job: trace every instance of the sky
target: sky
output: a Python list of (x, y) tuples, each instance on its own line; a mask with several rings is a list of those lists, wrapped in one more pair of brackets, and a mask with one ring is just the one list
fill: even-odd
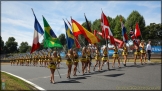
[[(84, 13), (89, 21), (93, 22), (97, 19), (101, 19), (101, 7), (106, 16), (109, 16), (113, 18), (114, 18), (118, 15), (122, 15), (126, 19), (127, 19), (131, 12), (134, 10), (138, 11), (144, 18), (145, 20), (146, 26), (150, 24), (151, 23), (161, 23), (161, 1), (1, 1), (1, 33), (2, 39), (5, 43), (7, 41), (9, 37), (14, 37), (18, 43), (19, 47), (22, 42), (27, 42), (31, 46), (33, 42), (34, 28), (34, 17), (31, 8), (33, 8), (35, 14), (39, 22), (43, 29), (44, 29), (42, 14), (44, 16), (51, 27), (57, 36), (58, 36), (63, 33), (65, 34), (65, 28), (64, 24), (63, 19), (67, 19), (70, 21), (71, 17), (75, 20), (81, 24), (86, 21), (85, 20)], [(42, 36), (39, 40), (40, 43), (43, 39), (43, 37)]]

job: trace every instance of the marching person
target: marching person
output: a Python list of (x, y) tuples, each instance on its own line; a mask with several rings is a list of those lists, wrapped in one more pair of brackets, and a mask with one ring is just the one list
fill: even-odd
[[(144, 60), (144, 64), (146, 64), (146, 50), (145, 49), (144, 40), (142, 40), (139, 46), (141, 47), (141, 51), (140, 49), (141, 55), (141, 64), (143, 59), (145, 59)], [(143, 57), (144, 57), (145, 58), (143, 58)]]
[(100, 70), (102, 70), (102, 66), (103, 66), (105, 62), (107, 62), (108, 68), (108, 70), (110, 70), (109, 65), (109, 61), (108, 57), (107, 48), (105, 45), (103, 49), (102, 48), (103, 52), (102, 63), (100, 67)]
[(69, 49), (67, 54), (66, 57), (67, 59), (66, 64), (68, 67), (67, 78), (70, 78), (71, 72), (73, 61), (73, 53), (72, 49)]
[(76, 75), (78, 63), (79, 61), (79, 57), (76, 50), (73, 50), (74, 59), (73, 60), (74, 68), (73, 72), (73, 76), (78, 76)]
[(149, 41), (146, 47), (146, 49), (148, 56), (148, 62), (150, 62), (151, 52), (151, 41)]
[(58, 60), (57, 64), (58, 62), (57, 66), (58, 70), (60, 67), (60, 63), (62, 59), (61, 58), (60, 53), (58, 53)]
[(86, 47), (83, 47), (82, 50), (82, 56), (80, 62), (81, 60), (82, 66), (82, 75), (84, 75), (84, 71), (86, 66), (86, 60), (87, 62), (86, 57)]
[(87, 60), (85, 64), (85, 73), (87, 73), (87, 67), (88, 69), (88, 73), (90, 73), (91, 60), (91, 51), (89, 47), (88, 47), (86, 51), (87, 56), (86, 54), (86, 60)]
[[(138, 45), (134, 45), (135, 52), (134, 53), (134, 65), (136, 65), (136, 61), (138, 55), (139, 57), (141, 54), (139, 48), (139, 46)], [(143, 65), (142, 62), (141, 60), (141, 65)]]
[(55, 50), (53, 53), (53, 57), (51, 57), (50, 53), (49, 56), (46, 57), (51, 61), (49, 61), (49, 65), (47, 66), (50, 70), (51, 71), (50, 82), (54, 84), (55, 83), (54, 78), (54, 74), (56, 67), (58, 59), (57, 54), (57, 52)]
[(112, 49), (114, 49), (114, 53), (112, 57), (114, 58), (112, 59), (114, 59), (112, 64), (112, 68), (115, 68), (114, 63), (115, 65), (115, 61), (117, 58), (118, 62), (118, 68), (120, 68), (120, 59), (119, 58), (117, 46), (113, 46), (115, 47)]
[(124, 43), (123, 46), (123, 50), (122, 54), (124, 58), (124, 66), (126, 66), (126, 62), (128, 53), (128, 49), (126, 45), (126, 43)]
[(94, 72), (95, 70), (95, 68), (98, 64), (98, 71), (100, 71), (100, 66), (101, 60), (99, 48), (96, 47), (95, 56), (96, 63), (93, 69)]

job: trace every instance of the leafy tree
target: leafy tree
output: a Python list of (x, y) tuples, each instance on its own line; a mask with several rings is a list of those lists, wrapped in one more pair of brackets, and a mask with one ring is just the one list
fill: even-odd
[(20, 44), (19, 51), (20, 53), (24, 53), (27, 52), (28, 48), (29, 47), (27, 42), (23, 42)]
[(1, 36), (0, 35), (1, 45), (1, 47), (0, 50), (2, 54), (4, 51), (4, 41), (3, 41)]
[(30, 52), (31, 50), (31, 46), (28, 46), (27, 50), (26, 51), (26, 52)]
[(64, 46), (66, 43), (66, 41), (65, 34), (60, 34), (58, 38), (62, 45)]
[(138, 11), (133, 11), (128, 17), (126, 23), (125, 24), (128, 31), (127, 30), (128, 34), (130, 32), (130, 28), (131, 26), (134, 31), (136, 22), (138, 22), (140, 30), (141, 30), (141, 34), (144, 35), (146, 33), (145, 30), (145, 21), (143, 16), (141, 15), (140, 14)]
[(15, 38), (14, 37), (10, 37), (9, 36), (8, 41), (7, 40), (5, 44), (7, 48), (7, 53), (13, 53), (17, 52), (17, 47), (18, 45), (16, 41), (15, 43)]

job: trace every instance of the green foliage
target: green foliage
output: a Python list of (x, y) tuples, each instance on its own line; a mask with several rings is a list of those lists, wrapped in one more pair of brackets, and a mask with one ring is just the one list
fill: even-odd
[(145, 31), (145, 21), (142, 15), (139, 15), (141, 14), (137, 11), (133, 11), (128, 17), (126, 22), (125, 25), (128, 33), (129, 31), (130, 33), (130, 28), (131, 26), (134, 31), (135, 27), (136, 22), (138, 22), (141, 33), (143, 36), (146, 32)]
[(29, 50), (29, 46), (27, 42), (23, 42), (20, 44), (19, 51), (21, 53), (26, 53), (27, 51), (30, 52), (31, 46)]
[(10, 37), (9, 36), (8, 41), (7, 40), (5, 44), (7, 48), (7, 51), (5, 52), (10, 53), (16, 53), (17, 51), (17, 47), (18, 45), (16, 41), (15, 43), (15, 38), (14, 37)]
[(2, 54), (4, 51), (4, 41), (3, 41), (1, 36), (0, 35), (1, 45), (1, 47), (0, 50)]
[(64, 46), (66, 43), (66, 41), (65, 34), (60, 34), (58, 38), (62, 45)]

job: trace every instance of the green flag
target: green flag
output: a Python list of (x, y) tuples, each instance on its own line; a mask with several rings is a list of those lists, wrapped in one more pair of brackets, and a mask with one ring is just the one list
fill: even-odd
[(55, 34), (50, 26), (44, 17), (43, 16), (44, 28), (44, 32), (45, 30), (44, 35), (44, 47), (62, 47), (62, 46), (59, 40)]

